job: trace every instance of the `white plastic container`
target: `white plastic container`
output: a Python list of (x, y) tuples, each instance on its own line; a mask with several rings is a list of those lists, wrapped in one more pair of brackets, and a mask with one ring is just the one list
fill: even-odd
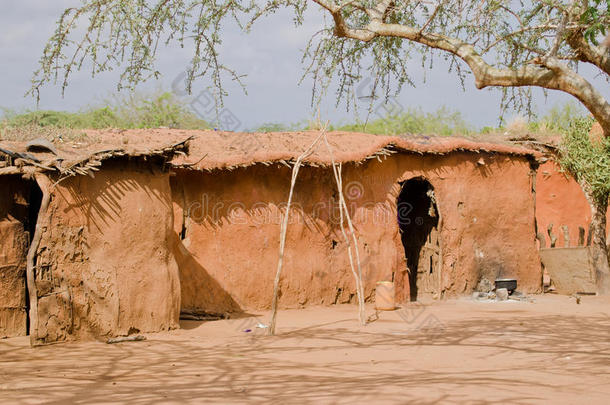
[(395, 286), (393, 282), (385, 281), (380, 281), (376, 283), (375, 302), (375, 306), (377, 310), (391, 311), (396, 309), (395, 298)]

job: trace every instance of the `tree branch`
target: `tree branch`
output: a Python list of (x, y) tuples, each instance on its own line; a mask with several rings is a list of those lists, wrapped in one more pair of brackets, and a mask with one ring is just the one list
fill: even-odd
[(569, 10), (564, 11), (564, 15), (560, 22), (559, 27), (557, 28), (555, 40), (552, 47), (548, 52), (547, 57), (555, 57), (560, 48), (565, 31), (566, 25), (570, 20), (570, 19), (575, 17), (572, 12), (575, 4), (576, 4), (576, 0), (572, 0)]
[(600, 46), (595, 46), (588, 43), (583, 36), (582, 29), (580, 29), (569, 34), (567, 38), (567, 42), (576, 53), (580, 61), (592, 64), (596, 66), (601, 70), (610, 76), (610, 43), (607, 45), (603, 44)]
[[(406, 39), (432, 48), (448, 52), (462, 59), (469, 67), (474, 75), (476, 88), (481, 89), (492, 86), (507, 87), (533, 86), (566, 92), (577, 98), (592, 114), (602, 127), (606, 134), (610, 134), (610, 105), (601, 94), (584, 78), (570, 69), (556, 58), (551, 56), (537, 59), (535, 63), (517, 68), (497, 68), (490, 65), (476, 52), (474, 46), (459, 39), (439, 34), (427, 32), (406, 25), (385, 23), (377, 18), (372, 19), (368, 25), (361, 29), (350, 28), (340, 14), (339, 7), (328, 3), (325, 0), (313, 0), (331, 12), (335, 21), (335, 35), (367, 42), (377, 37), (394, 37)], [(378, 12), (377, 7), (374, 12)]]
[(374, 34), (368, 32), (362, 29), (353, 29), (348, 26), (341, 12), (343, 7), (326, 0), (312, 0), (331, 13), (335, 24), (335, 28), (334, 32), (336, 36), (355, 39), (367, 42), (374, 38)]

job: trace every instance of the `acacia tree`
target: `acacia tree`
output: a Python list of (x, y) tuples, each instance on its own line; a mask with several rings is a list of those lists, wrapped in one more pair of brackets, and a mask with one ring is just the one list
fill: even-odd
[[(193, 56), (187, 70), (185, 86), (190, 93), (194, 80), (206, 76), (215, 90), (218, 101), (222, 103), (224, 79), (240, 80), (239, 74), (223, 63), (219, 52), (225, 23), (234, 23), (246, 31), (258, 20), (281, 9), (293, 9), (295, 25), (304, 24), (305, 10), (312, 5), (328, 12), (324, 28), (313, 36), (307, 45), (304, 56), (305, 74), (313, 79), (314, 101), (318, 101), (332, 83), (338, 83), (337, 100), (345, 100), (349, 105), (355, 101), (355, 89), (364, 76), (375, 78), (371, 96), (389, 97), (392, 92), (399, 92), (404, 84), (413, 84), (406, 67), (409, 59), (418, 58), (427, 63), (440, 56), (450, 61), (450, 68), (463, 83), (466, 75), (472, 75), (477, 88), (498, 87), (503, 92), (502, 107), (530, 108), (531, 87), (562, 91), (577, 98), (600, 124), (606, 137), (610, 136), (610, 105), (601, 91), (602, 81), (610, 79), (610, 38), (603, 40), (610, 22), (610, 0), (256, 0), (82, 0), (82, 6), (67, 9), (61, 16), (41, 58), (40, 69), (34, 74), (32, 91), (37, 96), (41, 86), (50, 81), (59, 81), (65, 90), (70, 74), (86, 65), (94, 75), (115, 67), (123, 69), (118, 86), (134, 86), (150, 77), (161, 75), (154, 67), (159, 46), (173, 41), (192, 48)], [(592, 202), (594, 211), (593, 245), (597, 252), (596, 268), (601, 275), (610, 274), (605, 233), (605, 210), (586, 185), (584, 189)], [(602, 77), (594, 83), (579, 74), (578, 67), (583, 64), (591, 65)]]

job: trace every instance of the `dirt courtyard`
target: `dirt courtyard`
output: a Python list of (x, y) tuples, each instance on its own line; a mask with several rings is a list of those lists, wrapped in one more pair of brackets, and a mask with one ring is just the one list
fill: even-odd
[(0, 403), (271, 403), (405, 403), (416, 404), (449, 403), (489, 404), (570, 403), (607, 403), (610, 395), (610, 300), (606, 297), (583, 297), (580, 306), (573, 297), (534, 296), (535, 302), (474, 302), (466, 298), (420, 305), (410, 304), (397, 311), (380, 313), (380, 318), (362, 329), (356, 321), (356, 307), (348, 305), (280, 311), (278, 321), (278, 337), (267, 337), (257, 323), (266, 321), (268, 315), (210, 322), (182, 321), (182, 330), (148, 335), (147, 341), (122, 343), (111, 345), (97, 342), (61, 344), (31, 349), (26, 338), (0, 339)]

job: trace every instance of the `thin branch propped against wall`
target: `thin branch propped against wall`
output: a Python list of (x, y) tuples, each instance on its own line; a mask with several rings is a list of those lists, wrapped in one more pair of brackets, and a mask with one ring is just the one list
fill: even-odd
[[(269, 335), (274, 335), (277, 321), (277, 309), (279, 293), (281, 273), (283, 266), (283, 262), (287, 230), (289, 219), (290, 208), (292, 203), (294, 188), (300, 167), (301, 167), (303, 160), (310, 156), (322, 138), (324, 139), (326, 146), (331, 158), (333, 170), (338, 189), (340, 201), (340, 210), (341, 218), (340, 223), (342, 232), (348, 247), (348, 252), (351, 269), (355, 279), (359, 309), (359, 320), (362, 325), (366, 325), (366, 319), (364, 297), (364, 291), (362, 279), (362, 271), (358, 248), (357, 239), (351, 218), (348, 211), (343, 194), (342, 188), (341, 165), (336, 165), (331, 148), (326, 135), (327, 133), (328, 122), (322, 128), (320, 133), (313, 142), (297, 159), (293, 167), (290, 190), (286, 209), (286, 213), (282, 222), (280, 232), (280, 246), (277, 271), (274, 282), (274, 287), (269, 330)], [(344, 226), (344, 219), (348, 220), (347, 221), (353, 242), (353, 248)], [(356, 271), (354, 264), (354, 256), (352, 250), (355, 252), (355, 260), (358, 271)]]
[[(340, 224), (342, 233), (348, 247), (348, 252), (351, 270), (354, 276), (356, 285), (359, 309), (359, 320), (362, 326), (366, 326), (366, 318), (364, 296), (364, 288), (362, 278), (362, 268), (360, 259), (357, 239), (352, 221), (344, 198), (342, 182), (342, 164), (335, 164), (334, 156), (326, 135), (326, 131), (323, 131), (324, 135), (324, 139), (326, 146), (331, 158), (334, 176), (336, 181), (339, 195), (340, 209)], [(354, 267), (354, 258), (352, 252), (352, 244), (346, 233), (344, 225), (344, 218), (346, 219), (353, 242), (353, 249), (355, 253), (357, 268), (357, 273)]]

